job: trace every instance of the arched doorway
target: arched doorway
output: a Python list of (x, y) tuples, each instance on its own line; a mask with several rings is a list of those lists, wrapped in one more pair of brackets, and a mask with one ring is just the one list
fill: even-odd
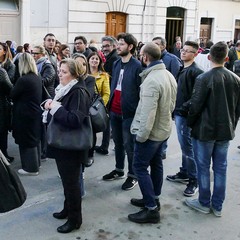
[(107, 36), (108, 35), (116, 37), (118, 33), (122, 32), (126, 32), (126, 24), (127, 14), (119, 12), (109, 12), (107, 13), (106, 14), (106, 28), (105, 32)]
[(176, 36), (180, 36), (182, 40), (183, 35), (184, 17), (184, 11), (186, 11), (182, 8), (176, 7), (169, 7), (168, 9), (167, 7), (167, 12), (166, 31), (166, 38), (165, 36), (167, 43), (167, 49), (170, 53), (172, 51), (172, 47), (175, 42), (175, 38)]

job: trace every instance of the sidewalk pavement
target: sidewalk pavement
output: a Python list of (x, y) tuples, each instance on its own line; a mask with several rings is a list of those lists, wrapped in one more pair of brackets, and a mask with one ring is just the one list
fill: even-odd
[[(139, 209), (130, 204), (130, 199), (141, 197), (140, 191), (138, 185), (133, 189), (129, 191), (125, 191), (121, 190), (121, 186), (125, 179), (106, 182), (102, 180), (102, 176), (114, 169), (114, 158), (113, 143), (111, 143), (109, 156), (103, 156), (95, 153), (95, 162), (92, 167), (86, 169), (85, 176), (85, 181), (86, 195), (83, 199), (82, 203), (83, 215), (83, 223), (80, 229), (67, 234), (61, 234), (56, 231), (57, 227), (63, 224), (65, 220), (57, 220), (52, 217), (53, 212), (61, 210), (63, 206), (63, 191), (54, 160), (50, 159), (42, 163), (42, 167), (38, 176), (20, 176), (28, 195), (28, 198), (22, 207), (0, 215), (0, 240), (86, 240), (177, 240), (240, 240), (240, 150), (236, 148), (240, 143), (240, 127), (236, 132), (236, 137), (231, 143), (229, 151), (227, 192), (223, 210), (223, 216), (217, 219), (212, 213), (207, 215), (199, 213), (188, 208), (184, 203), (185, 198), (182, 193), (185, 187), (182, 183), (174, 183), (164, 180), (162, 194), (160, 198), (161, 204), (161, 220), (159, 224), (138, 224), (130, 222), (127, 218), (128, 214), (137, 212)], [(168, 142), (167, 158), (164, 162), (164, 178), (169, 174), (175, 174), (179, 170), (181, 154), (175, 130), (175, 126), (173, 126), (173, 132)], [(13, 140), (10, 136), (9, 154), (14, 156), (15, 160), (12, 165), (16, 170), (21, 167), (17, 145), (13, 144)], [(98, 140), (101, 140), (99, 135)]]

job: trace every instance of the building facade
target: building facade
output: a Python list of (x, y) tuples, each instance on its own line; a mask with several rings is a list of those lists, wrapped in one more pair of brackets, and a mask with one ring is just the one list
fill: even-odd
[(75, 36), (80, 35), (84, 35), (88, 40), (95, 39), (98, 43), (103, 35), (116, 35), (120, 32), (127, 32), (131, 33), (136, 37), (138, 41), (148, 42), (155, 36), (162, 36), (167, 39), (168, 45), (172, 45), (176, 36), (180, 35), (183, 41), (201, 39), (206, 42), (209, 39), (215, 42), (222, 40), (227, 41), (240, 39), (240, 0), (140, 0), (136, 1), (128, 0), (40, 0), (0, 0), (0, 41), (13, 40), (19, 45), (28, 42), (35, 44), (41, 44), (46, 33), (50, 32), (54, 33), (60, 42), (72, 44)]

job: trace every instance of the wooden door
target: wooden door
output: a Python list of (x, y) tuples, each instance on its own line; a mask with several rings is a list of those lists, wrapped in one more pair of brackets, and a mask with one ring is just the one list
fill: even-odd
[(126, 19), (127, 15), (125, 13), (117, 12), (108, 12), (106, 15), (106, 35), (108, 35), (116, 37), (118, 33), (122, 32), (126, 32)]
[(203, 39), (204, 43), (205, 45), (207, 41), (211, 39), (211, 35), (212, 23), (212, 19), (210, 18), (201, 18), (200, 33), (199, 39)]
[(167, 50), (170, 52), (174, 51), (173, 50), (173, 45), (175, 42), (175, 40), (176, 36), (180, 36), (182, 39), (183, 34), (183, 30), (184, 20), (180, 19), (167, 19), (166, 28), (166, 32)]

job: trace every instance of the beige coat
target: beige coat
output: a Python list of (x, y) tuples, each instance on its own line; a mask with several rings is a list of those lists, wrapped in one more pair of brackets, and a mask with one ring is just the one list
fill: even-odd
[(171, 73), (167, 71), (163, 63), (159, 63), (143, 71), (140, 75), (142, 78), (142, 83), (140, 87), (140, 99), (131, 127), (131, 133), (136, 135), (136, 140), (140, 142), (144, 142), (148, 139), (154, 141), (162, 141), (167, 139), (170, 135), (172, 127), (172, 113), (174, 109), (175, 105), (177, 89), (177, 84), (175, 79)]

